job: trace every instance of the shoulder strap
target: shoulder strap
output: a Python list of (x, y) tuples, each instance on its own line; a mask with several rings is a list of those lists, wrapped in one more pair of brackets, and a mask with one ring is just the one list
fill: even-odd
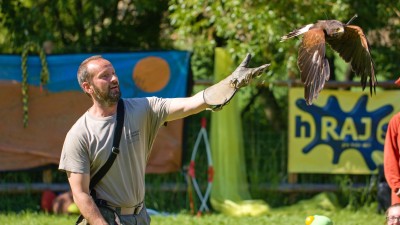
[(97, 183), (101, 180), (108, 171), (112, 165), (116, 157), (119, 153), (119, 145), (122, 132), (122, 130), (124, 122), (124, 103), (121, 97), (120, 99), (117, 108), (117, 119), (116, 117), (117, 123), (115, 129), (112, 150), (106, 162), (100, 169), (93, 177), (90, 182), (89, 190), (93, 191), (92, 190)]

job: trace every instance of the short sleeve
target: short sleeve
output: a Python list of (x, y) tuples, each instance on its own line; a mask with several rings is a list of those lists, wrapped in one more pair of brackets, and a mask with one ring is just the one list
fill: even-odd
[(66, 136), (60, 158), (59, 170), (72, 172), (77, 173), (81, 173), (90, 174), (90, 160), (87, 145), (83, 139), (84, 135), (79, 135), (73, 131), (69, 131)]

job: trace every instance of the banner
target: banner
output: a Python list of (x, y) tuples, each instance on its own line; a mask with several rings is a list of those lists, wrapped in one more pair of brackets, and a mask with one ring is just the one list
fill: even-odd
[[(65, 136), (68, 131), (75, 122), (92, 104), (91, 99), (84, 94), (77, 81), (77, 71), (80, 64), (83, 60), (95, 54), (72, 54), (70, 55), (50, 55), (46, 58), (50, 75), (48, 84), (40, 88), (40, 80), (41, 62), (38, 56), (29, 56), (27, 61), (28, 83), (28, 122), (27, 127), (23, 127), (23, 109), (21, 89), (22, 74), (21, 65), (21, 57), (13, 55), (0, 55), (0, 101), (2, 106), (0, 110), (0, 171), (19, 170), (52, 164), (58, 164), (61, 151)], [(171, 97), (187, 97), (188, 82), (189, 78), (190, 53), (183, 51), (162, 51), (158, 52), (109, 53), (101, 55), (113, 64), (119, 79), (121, 91), (124, 98), (153, 96), (170, 98)], [(158, 135), (156, 139), (146, 172), (151, 173), (162, 173), (178, 171), (181, 167), (183, 119), (168, 123), (168, 126), (160, 128)]]
[(385, 135), (390, 118), (396, 113), (400, 111), (400, 105), (398, 101), (400, 97), (400, 91), (383, 91), (377, 90), (377, 94), (370, 96), (369, 91), (323, 90), (313, 105), (306, 105), (303, 96), (304, 88), (290, 88), (289, 93), (289, 123), (288, 138), (289, 144), (288, 173), (321, 173), (344, 174), (371, 174), (377, 172), (377, 166), (383, 164), (383, 152)]

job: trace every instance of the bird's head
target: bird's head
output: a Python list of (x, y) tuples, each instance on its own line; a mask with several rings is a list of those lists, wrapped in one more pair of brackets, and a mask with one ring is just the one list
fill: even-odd
[(330, 37), (340, 37), (344, 32), (344, 27), (342, 23), (338, 21), (333, 20), (328, 22), (330, 23), (326, 24), (328, 25), (325, 30), (326, 30), (327, 35)]

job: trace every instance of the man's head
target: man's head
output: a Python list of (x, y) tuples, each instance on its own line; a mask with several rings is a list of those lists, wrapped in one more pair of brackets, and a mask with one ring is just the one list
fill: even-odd
[(77, 77), (79, 84), (83, 91), (95, 101), (100, 104), (106, 106), (115, 105), (113, 104), (117, 103), (121, 95), (120, 91), (119, 86), (118, 78), (112, 65), (109, 61), (105, 59), (98, 55), (87, 58), (83, 61), (80, 66), (78, 70)]
[(92, 78), (93, 74), (91, 74), (88, 70), (88, 64), (93, 61), (100, 59), (103, 59), (102, 56), (98, 55), (94, 55), (96, 56), (92, 56), (84, 60), (80, 65), (78, 69), (77, 75), (77, 79), (80, 86), (83, 90), (85, 93), (85, 89), (84, 89), (82, 84), (85, 82), (89, 82)]
[(400, 225), (400, 204), (398, 203), (393, 205), (392, 205), (387, 209), (386, 213), (386, 217), (387, 225)]

